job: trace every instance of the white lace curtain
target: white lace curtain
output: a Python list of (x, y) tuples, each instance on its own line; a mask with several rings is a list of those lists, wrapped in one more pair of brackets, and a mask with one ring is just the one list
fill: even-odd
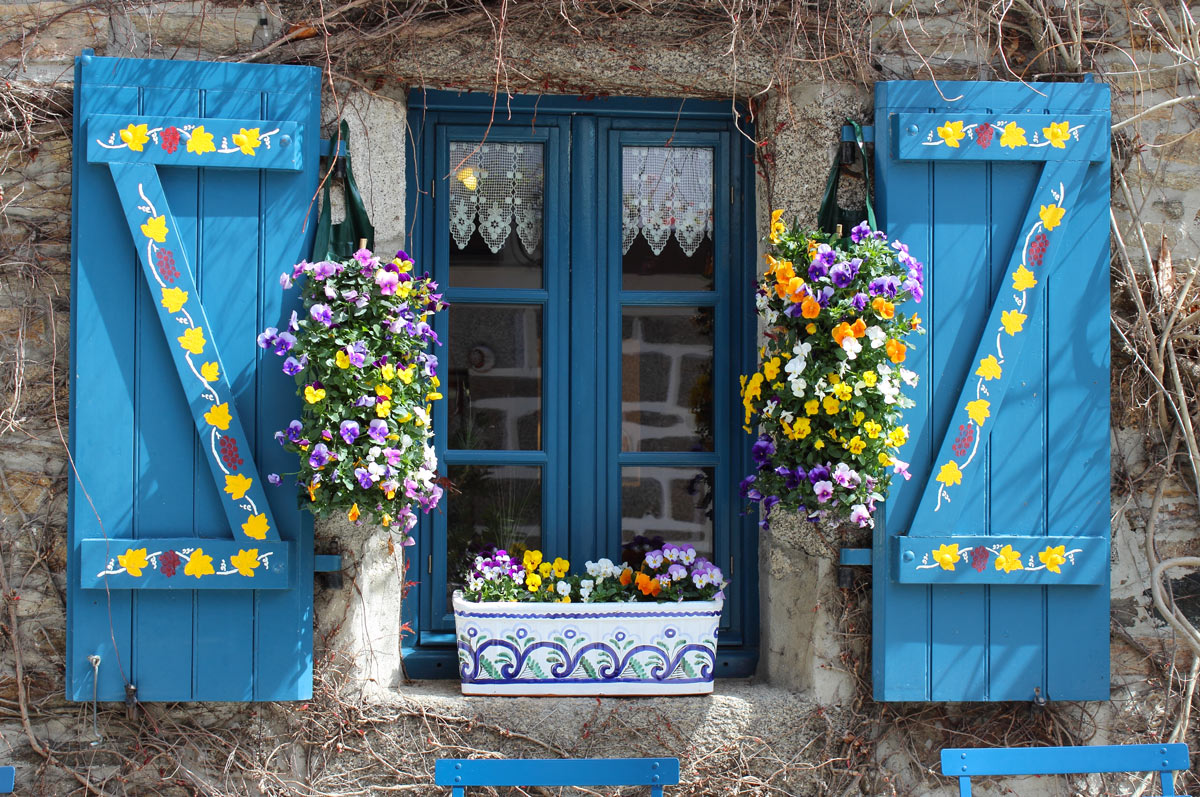
[(627, 252), (640, 232), (655, 255), (660, 255), (673, 232), (686, 256), (692, 256), (706, 237), (711, 238), (713, 202), (713, 150), (708, 148), (668, 147), (624, 147), (622, 155), (623, 226), (622, 233), (623, 252)]
[(465, 248), (476, 228), (493, 253), (498, 253), (509, 237), (514, 222), (519, 239), (526, 252), (531, 253), (540, 247), (542, 232), (543, 196), (543, 152), (541, 143), (488, 143), (451, 141), (449, 159), (454, 172), (450, 178), (450, 231), (459, 248)]

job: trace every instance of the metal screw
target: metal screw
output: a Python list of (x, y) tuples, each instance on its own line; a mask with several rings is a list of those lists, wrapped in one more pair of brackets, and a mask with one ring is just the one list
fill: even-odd
[(912, 123), (907, 129), (907, 131), (910, 136), (915, 135), (919, 132), (918, 126)]
[(279, 142), (281, 147), (285, 148), (290, 146), (291, 140), (290, 136), (286, 135), (282, 135)]

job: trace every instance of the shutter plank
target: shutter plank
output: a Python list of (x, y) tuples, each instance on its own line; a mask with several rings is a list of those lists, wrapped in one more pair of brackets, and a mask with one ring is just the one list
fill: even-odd
[[(260, 264), (259, 236), (261, 204), (259, 171), (201, 169), (201, 193), (203, 272), (196, 278), (206, 305), (214, 307), (214, 317), (210, 319), (216, 344), (225, 355), (226, 375), (234, 395), (239, 416), (247, 420), (238, 445), (249, 445), (257, 433), (255, 369), (258, 351), (255, 339), (261, 328), (257, 307)], [(250, 700), (253, 696), (253, 669), (255, 630), (253, 593), (249, 591), (210, 591), (196, 595), (195, 658), (195, 688), (197, 698), (207, 700)], [(263, 118), (260, 92), (226, 90), (218, 79), (205, 93), (203, 116), (248, 119)], [(197, 484), (197, 523), (202, 537), (205, 529), (221, 528), (213, 523), (220, 512), (220, 488)], [(224, 618), (248, 618), (231, 629)]]
[[(199, 441), (187, 402), (177, 380), (162, 377), (175, 371), (172, 356), (158, 316), (157, 301), (144, 277), (137, 293), (137, 388), (135, 428), (138, 441), (138, 493), (136, 538), (194, 535), (193, 514), (194, 452)], [(191, 591), (163, 590), (140, 590), (133, 594), (133, 677), (141, 700), (178, 699), (178, 686), (191, 684), (193, 597)], [(171, 208), (180, 242), (188, 253), (198, 252), (197, 197), (198, 178), (195, 169), (159, 169), (160, 179)], [(148, 88), (142, 92), (141, 111), (149, 109), (166, 114), (197, 115), (200, 109), (200, 92), (194, 89)]]
[[(126, 228), (115, 186), (106, 168), (90, 166), (76, 159), (73, 163), (73, 217), (71, 332), (72, 345), (70, 393), (71, 444), (79, 478), (70, 480), (69, 511), (72, 527), (97, 528), (96, 515), (109, 538), (132, 537), (134, 512), (135, 448), (133, 405), (135, 362), (127, 355), (134, 350), (137, 328), (131, 311), (141, 287), (137, 256)], [(92, 699), (94, 685), (102, 699), (122, 699), (131, 664), (131, 595), (124, 591), (82, 591), (79, 586), (81, 567), (78, 533), (70, 539), (68, 607), (67, 695), (74, 700)], [(126, 86), (91, 86), (76, 107), (74, 138), (80, 140), (83, 121), (88, 110), (101, 107), (137, 113), (139, 90)], [(101, 656), (98, 685), (93, 683), (93, 670), (86, 657), (93, 654)], [(77, 64), (76, 85), (81, 85), (88, 74)]]

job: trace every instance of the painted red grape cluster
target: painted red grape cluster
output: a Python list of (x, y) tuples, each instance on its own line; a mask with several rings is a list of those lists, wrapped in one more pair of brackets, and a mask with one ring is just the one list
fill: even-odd
[(975, 429), (973, 424), (963, 424), (959, 426), (959, 432), (952, 447), (953, 452), (960, 457), (965, 456), (974, 441), (975, 433)]
[(986, 122), (981, 124), (976, 128), (975, 139), (978, 145), (982, 148), (987, 149), (992, 142), (993, 138), (994, 128)]
[(159, 569), (165, 577), (174, 577), (177, 568), (182, 561), (181, 557), (174, 550), (167, 550), (159, 559)]
[(231, 469), (236, 471), (240, 465), (244, 463), (244, 459), (240, 458), (236, 439), (230, 436), (225, 436), (220, 439), (221, 458), (225, 465)]
[(168, 153), (173, 154), (176, 150), (180, 142), (180, 133), (178, 129), (172, 125), (163, 130), (161, 137), (161, 146)]
[(1029, 262), (1036, 267), (1042, 264), (1045, 253), (1048, 247), (1048, 237), (1043, 233), (1039, 233), (1033, 240), (1030, 246), (1028, 258)]
[(990, 555), (989, 550), (980, 544), (972, 550), (971, 557), (971, 565), (976, 571), (981, 573), (986, 569)]
[(175, 267), (173, 253), (170, 249), (158, 248), (156, 255), (156, 263), (158, 272), (166, 282), (171, 283), (180, 276), (180, 272)]

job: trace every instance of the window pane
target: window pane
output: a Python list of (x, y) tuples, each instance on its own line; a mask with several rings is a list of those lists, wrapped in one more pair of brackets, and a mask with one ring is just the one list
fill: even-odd
[(447, 447), (453, 449), (537, 450), (541, 448), (542, 384), (542, 308), (536, 305), (455, 304), (448, 311), (449, 332), (447, 381), (448, 415)]
[(671, 147), (622, 147), (622, 248), (623, 290), (710, 290), (713, 286), (713, 151), (708, 148)]
[(503, 549), (519, 558), (526, 548), (541, 548), (542, 530), (541, 518), (542, 496), (541, 468), (537, 467), (458, 465), (448, 467), (448, 476), (453, 486), (446, 498), (447, 526), (447, 606), (454, 590), (463, 588), (462, 576), (468, 554), (475, 554), (492, 547)]
[(449, 178), (449, 228), (453, 242), (449, 254), (449, 285), (456, 287), (514, 288), (542, 288), (543, 189), (543, 152), (541, 143), (488, 143), (451, 141), (449, 159), (453, 172)]
[(688, 543), (695, 547), (698, 555), (713, 559), (713, 468), (649, 466), (645, 467), (622, 467), (621, 474), (622, 543), (625, 550), (638, 556), (667, 542), (678, 544)]
[(622, 451), (713, 451), (713, 309), (698, 307), (625, 307), (622, 320)]

